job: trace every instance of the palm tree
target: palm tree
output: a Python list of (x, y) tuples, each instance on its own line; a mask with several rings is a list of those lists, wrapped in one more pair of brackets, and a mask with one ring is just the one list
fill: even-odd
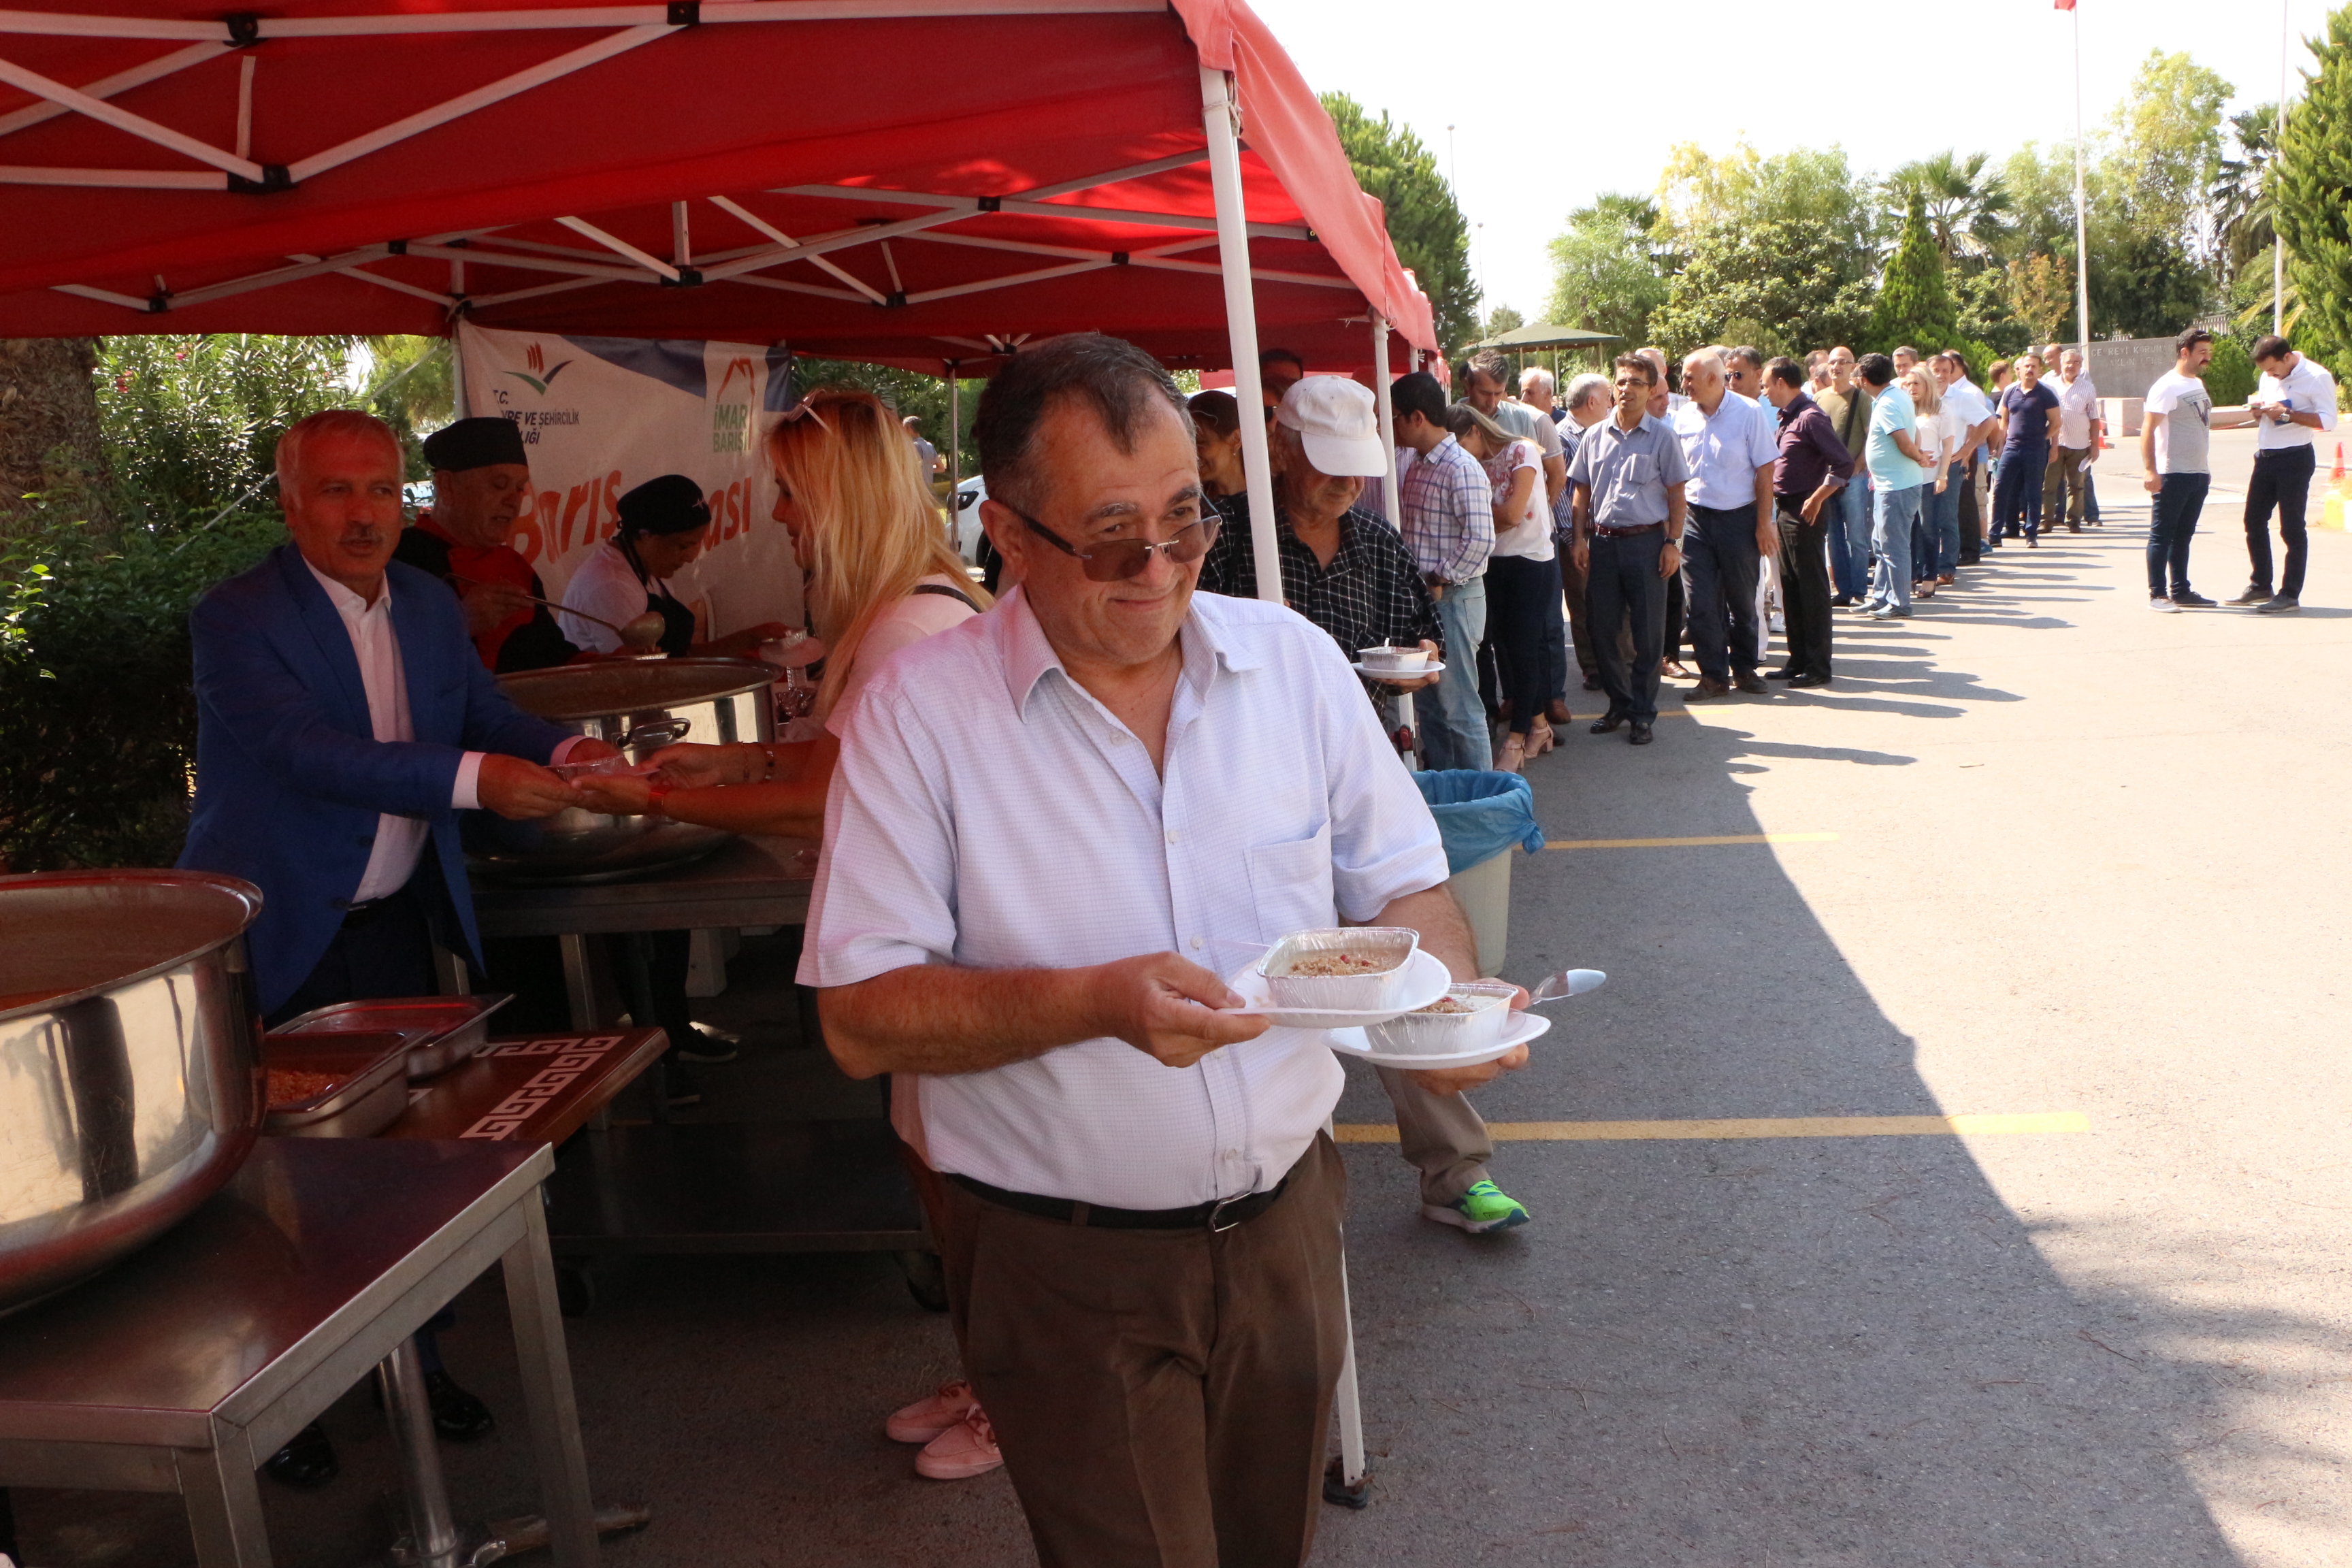
[(2274, 202), (2271, 174), (2276, 142), (2278, 106), (2270, 102), (2231, 117), (2237, 146), (2235, 155), (2223, 160), (2211, 191), (2211, 213), (2216, 250), (2227, 275), (2233, 278), (2273, 243)]
[(1947, 260), (1990, 256), (2006, 226), (2004, 216), (2013, 205), (1996, 171), (1988, 168), (1988, 155), (1980, 152), (1963, 157), (1949, 150), (1901, 166), (1886, 178), (1885, 194), (1891, 210), (1906, 209), (1915, 192), (1921, 201), (1930, 234)]

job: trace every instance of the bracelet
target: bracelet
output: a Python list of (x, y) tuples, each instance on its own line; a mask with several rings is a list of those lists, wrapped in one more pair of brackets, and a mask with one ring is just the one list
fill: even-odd
[(666, 797), (673, 790), (671, 785), (656, 784), (649, 785), (646, 815), (652, 816), (667, 816), (663, 803)]
[(759, 783), (772, 783), (776, 763), (775, 752), (772, 746), (755, 742), (761, 751), (764, 760), (764, 768)]

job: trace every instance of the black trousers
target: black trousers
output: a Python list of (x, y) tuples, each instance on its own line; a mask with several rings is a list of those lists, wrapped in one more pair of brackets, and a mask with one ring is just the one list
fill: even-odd
[[(1590, 539), (1587, 577), (1587, 616), (1611, 714), (1650, 723), (1656, 717), (1669, 581), (1659, 571), (1667, 540), (1662, 526), (1634, 535), (1612, 538), (1596, 535)], [(1620, 641), (1620, 633), (1630, 623), (1633, 647), (1630, 661)]]
[(2284, 572), (2276, 587), (2280, 596), (2299, 600), (2307, 562), (2306, 512), (2310, 485), (2315, 472), (2315, 447), (2306, 445), (2257, 453), (2244, 508), (2244, 524), (2253, 586), (2267, 590), (2273, 586), (2273, 556), (2270, 539), (2270, 517), (2274, 507), (2285, 549)]
[(1980, 556), (1983, 530), (1978, 494), (1977, 478), (1982, 456), (1973, 454), (1963, 472), (1964, 481), (1960, 494), (1958, 516), (1960, 533), (1959, 563), (1963, 564), (1976, 563)]
[(1535, 720), (1543, 716), (1552, 694), (1551, 651), (1546, 641), (1544, 621), (1548, 614), (1557, 631), (1559, 584), (1555, 563), (1516, 556), (1491, 556), (1487, 567), (1487, 640), (1494, 652), (1498, 695), (1509, 702), (1508, 731), (1525, 740)]
[(1805, 523), (1799, 506), (1783, 500), (1777, 513), (1781, 543), (1780, 570), (1790, 674), (1827, 678), (1831, 673), (1832, 593), (1826, 553), (1827, 522)]
[(1723, 509), (1696, 505), (1689, 507), (1682, 543), (1683, 560), (1680, 574), (1688, 609), (1688, 637), (1702, 676), (1727, 682), (1736, 674), (1754, 674), (1759, 640), (1757, 620), (1757, 591), (1760, 572), (1756, 506), (1753, 502), (1744, 507)]

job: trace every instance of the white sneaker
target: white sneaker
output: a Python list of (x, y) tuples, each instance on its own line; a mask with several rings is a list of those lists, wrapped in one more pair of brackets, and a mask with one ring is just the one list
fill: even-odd
[(979, 1409), (979, 1401), (966, 1380), (957, 1379), (941, 1384), (933, 1394), (892, 1413), (885, 1427), (893, 1441), (910, 1444), (928, 1444), (965, 1419), (968, 1415)]
[(986, 1413), (975, 1405), (961, 1420), (929, 1442), (916, 1458), (917, 1472), (929, 1479), (946, 1480), (971, 1479), (1002, 1467), (1003, 1461)]
[(2160, 613), (2180, 613), (2181, 606), (2167, 596), (2152, 596), (2149, 602), (2149, 608), (2153, 611)]

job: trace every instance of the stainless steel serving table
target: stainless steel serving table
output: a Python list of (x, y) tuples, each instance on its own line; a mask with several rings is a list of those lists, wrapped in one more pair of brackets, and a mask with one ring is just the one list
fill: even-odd
[[(887, 1122), (873, 1120), (690, 1123), (606, 1128), (600, 1119), (569, 1146), (549, 1187), (552, 1246), (566, 1258), (622, 1254), (878, 1250), (898, 1252), (919, 1297), (934, 1300), (932, 1247)], [(625, 881), (532, 887), (475, 879), (474, 901), (480, 930), (488, 937), (554, 935), (562, 939), (572, 1025), (583, 1033), (611, 1031), (615, 1021), (599, 1018), (588, 969), (586, 936), (667, 930), (805, 924), (816, 865), (814, 841), (746, 836), (683, 868)]]
[[(255, 1474), (259, 1464), (381, 1362), (395, 1384), (418, 1379), (411, 1334), (494, 1261), (503, 1268), (526, 1410), (555, 1563), (586, 1568), (597, 1559), (596, 1534), (539, 1190), (553, 1165), (549, 1147), (497, 1142), (264, 1138), (233, 1183), (158, 1241), (98, 1278), (0, 1322), (0, 1485), (176, 1492), (183, 1497), (203, 1568), (267, 1568), (271, 1559)], [(413, 1539), (425, 1539), (448, 1520), (428, 1415), (409, 1432), (394, 1426), (409, 1483)]]

